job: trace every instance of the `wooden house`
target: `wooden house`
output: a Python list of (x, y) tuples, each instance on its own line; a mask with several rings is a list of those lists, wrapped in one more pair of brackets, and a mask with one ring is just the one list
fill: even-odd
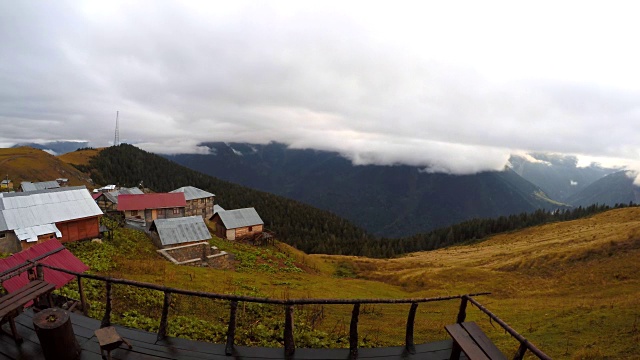
[(156, 219), (176, 218), (185, 216), (186, 201), (183, 193), (154, 193), (150, 194), (122, 194), (118, 196), (117, 210), (124, 213), (125, 221), (147, 227)]
[(186, 202), (186, 216), (191, 216), (200, 215), (203, 219), (207, 220), (213, 216), (214, 200), (215, 195), (211, 193), (192, 186), (186, 186), (169, 192), (172, 193), (176, 193), (180, 192), (184, 194)]
[(262, 233), (264, 223), (254, 208), (245, 208), (241, 209), (229, 210), (216, 212), (211, 219), (215, 224), (215, 232), (218, 237), (230, 240), (235, 240), (243, 237), (247, 237)]
[(41, 190), (51, 189), (55, 189), (60, 188), (60, 186), (58, 182), (54, 180), (53, 181), (35, 182), (30, 182), (26, 181), (22, 182), (20, 187), (20, 191), (25, 192), (29, 192)]
[(121, 189), (109, 192), (97, 192), (91, 194), (96, 203), (104, 213), (117, 212), (118, 196), (125, 194), (145, 194), (139, 189), (135, 187), (131, 188), (121, 188)]
[(13, 182), (9, 179), (5, 179), (0, 182), (0, 189), (5, 190), (13, 190)]
[(9, 252), (13, 253), (29, 247), (34, 244), (56, 239), (63, 243), (98, 237), (100, 233), (100, 219), (103, 214), (92, 198), (88, 190), (83, 186), (12, 193), (0, 193), (0, 252)]
[(149, 229), (154, 243), (158, 248), (163, 249), (179, 246), (187, 245), (196, 243), (211, 239), (212, 237), (204, 221), (201, 216), (190, 216), (188, 217), (165, 219), (158, 219), (154, 220)]

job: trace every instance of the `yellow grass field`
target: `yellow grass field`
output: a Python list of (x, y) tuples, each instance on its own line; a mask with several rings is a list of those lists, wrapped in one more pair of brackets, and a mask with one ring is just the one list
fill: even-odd
[(58, 158), (63, 162), (75, 165), (88, 165), (90, 159), (98, 154), (103, 148), (99, 148), (95, 149), (88, 149), (70, 152), (65, 154), (59, 155)]
[(33, 182), (54, 180), (58, 178), (65, 178), (69, 179), (69, 185), (74, 186), (80, 185), (91, 186), (87, 176), (69, 164), (61, 161), (56, 157), (41, 150), (28, 147), (20, 147), (18, 148), (0, 148), (0, 176), (3, 180), (7, 174), (14, 184), (14, 188), (19, 188), (21, 181), (29, 181)]
[[(619, 359), (640, 358), (640, 309), (637, 298), (640, 293), (640, 208), (629, 208), (609, 211), (586, 219), (550, 224), (492, 237), (481, 242), (386, 260), (326, 255), (307, 255), (280, 243), (275, 251), (287, 252), (305, 272), (298, 273), (264, 273), (175, 266), (156, 256), (150, 243), (147, 250), (136, 250), (136, 255), (117, 256), (118, 267), (108, 272), (112, 276), (168, 285), (174, 287), (222, 293), (252, 293), (277, 298), (401, 298), (451, 295), (487, 291), (492, 295), (479, 297), (479, 301), (553, 358), (564, 359)], [(402, 345), (408, 305), (376, 305), (363, 308), (359, 326), (361, 335), (373, 345)], [(448, 338), (443, 325), (454, 322), (459, 302), (455, 301), (419, 305), (416, 321), (416, 342), (426, 342)], [(469, 307), (468, 319), (476, 321), (507, 356), (511, 357), (519, 345), (477, 309)], [(348, 332), (350, 306), (324, 306), (323, 321), (316, 326), (326, 332)], [(335, 277), (336, 269), (346, 269), (356, 275), (352, 278)], [(241, 251), (238, 245), (220, 243), (231, 251)], [(210, 318), (215, 316), (224, 322), (225, 314), (211, 313)], [(255, 325), (240, 322), (239, 327), (250, 328)]]

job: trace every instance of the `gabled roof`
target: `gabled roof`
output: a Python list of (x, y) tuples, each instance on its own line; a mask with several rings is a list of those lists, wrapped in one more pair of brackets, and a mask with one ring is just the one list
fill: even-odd
[(29, 182), (26, 181), (21, 183), (21, 187), (24, 192), (30, 192), (39, 190), (60, 188), (60, 186), (58, 182), (54, 180), (54, 181), (37, 182), (33, 183)]
[(150, 228), (151, 231), (157, 231), (161, 242), (164, 246), (211, 239), (211, 235), (201, 216), (191, 216), (189, 217), (163, 219), (158, 219), (154, 220)]
[(216, 195), (192, 186), (186, 186), (172, 191), (169, 193), (175, 193), (180, 192), (184, 193), (185, 197), (186, 200), (189, 201), (194, 199), (198, 199), (212, 197)]
[(225, 211), (225, 209), (220, 206), (216, 204), (215, 204), (213, 208), (213, 214), (215, 215), (216, 213)]
[(70, 187), (29, 192), (5, 193), (0, 199), (0, 231), (14, 230), (18, 236), (30, 236), (26, 240), (33, 240), (33, 236), (41, 235), (52, 232), (60, 233), (50, 225), (60, 222), (103, 215), (102, 212), (85, 186)]
[(1, 181), (0, 184), (8, 184), (12, 182), (13, 181), (5, 179)]
[(166, 208), (185, 207), (186, 205), (186, 201), (183, 193), (155, 193), (151, 194), (123, 194), (118, 196), (118, 211), (154, 209)]
[(228, 210), (216, 213), (221, 219), (226, 229), (232, 229), (249, 226), (260, 225), (264, 224), (262, 220), (254, 208), (244, 208), (242, 209)]
[(107, 192), (102, 192), (92, 193), (92, 197), (96, 200), (102, 196), (103, 196), (112, 203), (117, 204), (119, 195), (134, 194), (144, 194), (144, 192), (138, 188), (132, 187), (134, 188), (122, 188), (118, 190)]
[[(8, 258), (0, 259), (0, 273), (24, 263), (28, 260), (35, 260), (43, 255), (52, 252), (56, 252), (36, 261), (49, 265), (78, 272), (84, 272), (90, 268), (83, 263), (61, 244), (57, 240), (53, 239), (34, 245), (27, 249), (14, 254)], [(48, 282), (56, 285), (56, 289), (60, 288), (75, 278), (74, 276), (56, 271), (47, 268), (43, 268), (44, 272), (44, 280)], [(13, 277), (3, 282), (2, 286), (10, 293), (15, 291), (24, 286), (29, 282), (26, 271), (20, 275)]]

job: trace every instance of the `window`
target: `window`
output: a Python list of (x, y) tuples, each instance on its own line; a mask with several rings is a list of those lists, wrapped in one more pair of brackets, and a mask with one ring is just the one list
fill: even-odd
[(158, 215), (160, 216), (164, 216), (165, 214), (165, 209), (158, 209)]
[(6, 237), (6, 233), (0, 233), (0, 239), (2, 239)]
[(180, 214), (180, 209), (178, 208), (173, 208), (173, 214), (175, 215)]
[(249, 226), (248, 229), (249, 232), (253, 231), (252, 230), (252, 226)]
[(206, 202), (206, 199), (200, 199), (200, 203), (203, 204)]
[(138, 216), (138, 210), (132, 210), (131, 212), (131, 216)]

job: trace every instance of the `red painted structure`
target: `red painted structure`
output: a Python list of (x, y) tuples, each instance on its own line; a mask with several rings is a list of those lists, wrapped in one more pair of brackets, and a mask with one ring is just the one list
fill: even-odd
[(175, 208), (186, 207), (186, 201), (183, 193), (155, 193), (151, 194), (123, 194), (118, 196), (118, 211), (142, 210), (149, 209)]
[[(0, 273), (19, 265), (23, 264), (29, 260), (33, 260), (43, 255), (56, 250), (61, 249), (61, 250), (37, 261), (44, 264), (79, 272), (84, 272), (90, 268), (83, 263), (61, 244), (58, 240), (53, 239), (42, 243), (36, 244), (27, 249), (14, 254), (8, 258), (0, 259)], [(57, 290), (73, 280), (75, 276), (46, 268), (44, 268), (44, 281), (55, 284)], [(3, 282), (2, 285), (9, 293), (13, 292), (26, 285), (29, 281), (27, 273), (24, 272), (18, 276), (13, 277)]]

